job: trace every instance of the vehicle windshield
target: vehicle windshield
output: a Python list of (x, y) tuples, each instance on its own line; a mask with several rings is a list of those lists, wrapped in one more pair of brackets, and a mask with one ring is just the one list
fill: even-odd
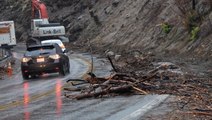
[(46, 44), (55, 43), (59, 45), (64, 44), (59, 40), (48, 40), (40, 42), (44, 45)]
[(32, 47), (28, 48), (26, 53), (25, 56), (32, 56), (47, 55), (54, 54), (56, 50), (54, 46), (35, 46), (37, 47)]
[(31, 51), (40, 50), (46, 50), (50, 49), (51, 50), (55, 48), (54, 46), (37, 46), (35, 47), (31, 47), (27, 48), (27, 51)]

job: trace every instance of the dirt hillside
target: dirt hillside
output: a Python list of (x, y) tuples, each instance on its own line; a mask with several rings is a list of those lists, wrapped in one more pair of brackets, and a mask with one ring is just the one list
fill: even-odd
[[(70, 1), (60, 0), (42, 0), (46, 3), (49, 13), (50, 21), (61, 22), (66, 27), (69, 38), (77, 44), (77, 43), (85, 47), (87, 46), (87, 39), (90, 39), (95, 46), (101, 47), (101, 50), (112, 49), (110, 50), (120, 51), (128, 49), (137, 49), (149, 51), (154, 51), (160, 53), (169, 53), (174, 51), (175, 54), (184, 53), (188, 53), (194, 55), (212, 57), (212, 43), (211, 39), (212, 35), (211, 33), (212, 25), (212, 4), (210, 0), (199, 0), (195, 5), (195, 10), (192, 9), (192, 0), (114, 0), (74, 0)], [(30, 1), (28, 0), (22, 1), (9, 0), (5, 1), (1, 1), (1, 7), (0, 20), (13, 20), (16, 22), (17, 36), (20, 41), (25, 40), (30, 23)]]
[[(80, 46), (87, 47), (87, 38), (92, 41), (93, 46), (97, 46), (103, 51), (110, 49), (119, 52), (126, 50), (136, 49), (148, 51), (153, 51), (157, 53), (171, 53), (174, 55), (189, 53), (189, 55), (196, 55), (210, 58), (212, 55), (212, 42), (211, 40), (212, 36), (211, 31), (212, 27), (212, 4), (210, 0), (200, 0), (195, 2), (195, 10), (192, 5), (192, 0), (114, 0), (74, 0), (70, 1), (62, 0), (42, 0), (46, 3), (49, 13), (50, 21), (60, 22), (65, 26), (71, 42)], [(13, 20), (16, 22), (17, 36), (19, 41), (22, 41), (26, 39), (26, 32), (29, 31), (30, 25), (30, 1), (28, 0), (20, 1), (9, 0), (5, 1), (1, 1), (0, 14), (0, 20)]]

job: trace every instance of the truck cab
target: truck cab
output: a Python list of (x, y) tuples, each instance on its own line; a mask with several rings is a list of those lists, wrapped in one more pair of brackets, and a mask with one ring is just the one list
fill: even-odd
[(65, 35), (65, 27), (61, 25), (58, 23), (49, 23), (47, 19), (32, 19), (31, 24), (31, 36), (34, 37), (39, 37), (54, 36), (61, 36)]

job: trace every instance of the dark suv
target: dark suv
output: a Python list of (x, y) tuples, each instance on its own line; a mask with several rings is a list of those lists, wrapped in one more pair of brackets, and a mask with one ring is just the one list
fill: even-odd
[(30, 75), (32, 77), (33, 77), (37, 75), (41, 75), (43, 73), (51, 73), (58, 72), (62, 75), (64, 76), (71, 71), (69, 69), (70, 63), (69, 65), (69, 60), (68, 56), (65, 55), (61, 49), (58, 44), (46, 44), (44, 45), (35, 45), (27, 48), (27, 51), (22, 59), (21, 63), (21, 67), (22, 75), (24, 79), (28, 79)]

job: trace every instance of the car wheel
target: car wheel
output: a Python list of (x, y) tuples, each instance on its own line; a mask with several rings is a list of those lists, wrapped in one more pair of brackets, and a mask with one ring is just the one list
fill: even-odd
[(71, 64), (67, 63), (67, 72), (69, 75), (70, 71), (70, 65)]
[(36, 75), (34, 74), (32, 74), (30, 75), (32, 79), (35, 79), (36, 77)]
[(65, 76), (65, 70), (66, 72), (65, 68), (66, 68), (63, 64), (62, 67), (60, 69), (59, 74), (63, 76)]
[(29, 79), (29, 75), (27, 74), (22, 73), (23, 80), (24, 79)]

